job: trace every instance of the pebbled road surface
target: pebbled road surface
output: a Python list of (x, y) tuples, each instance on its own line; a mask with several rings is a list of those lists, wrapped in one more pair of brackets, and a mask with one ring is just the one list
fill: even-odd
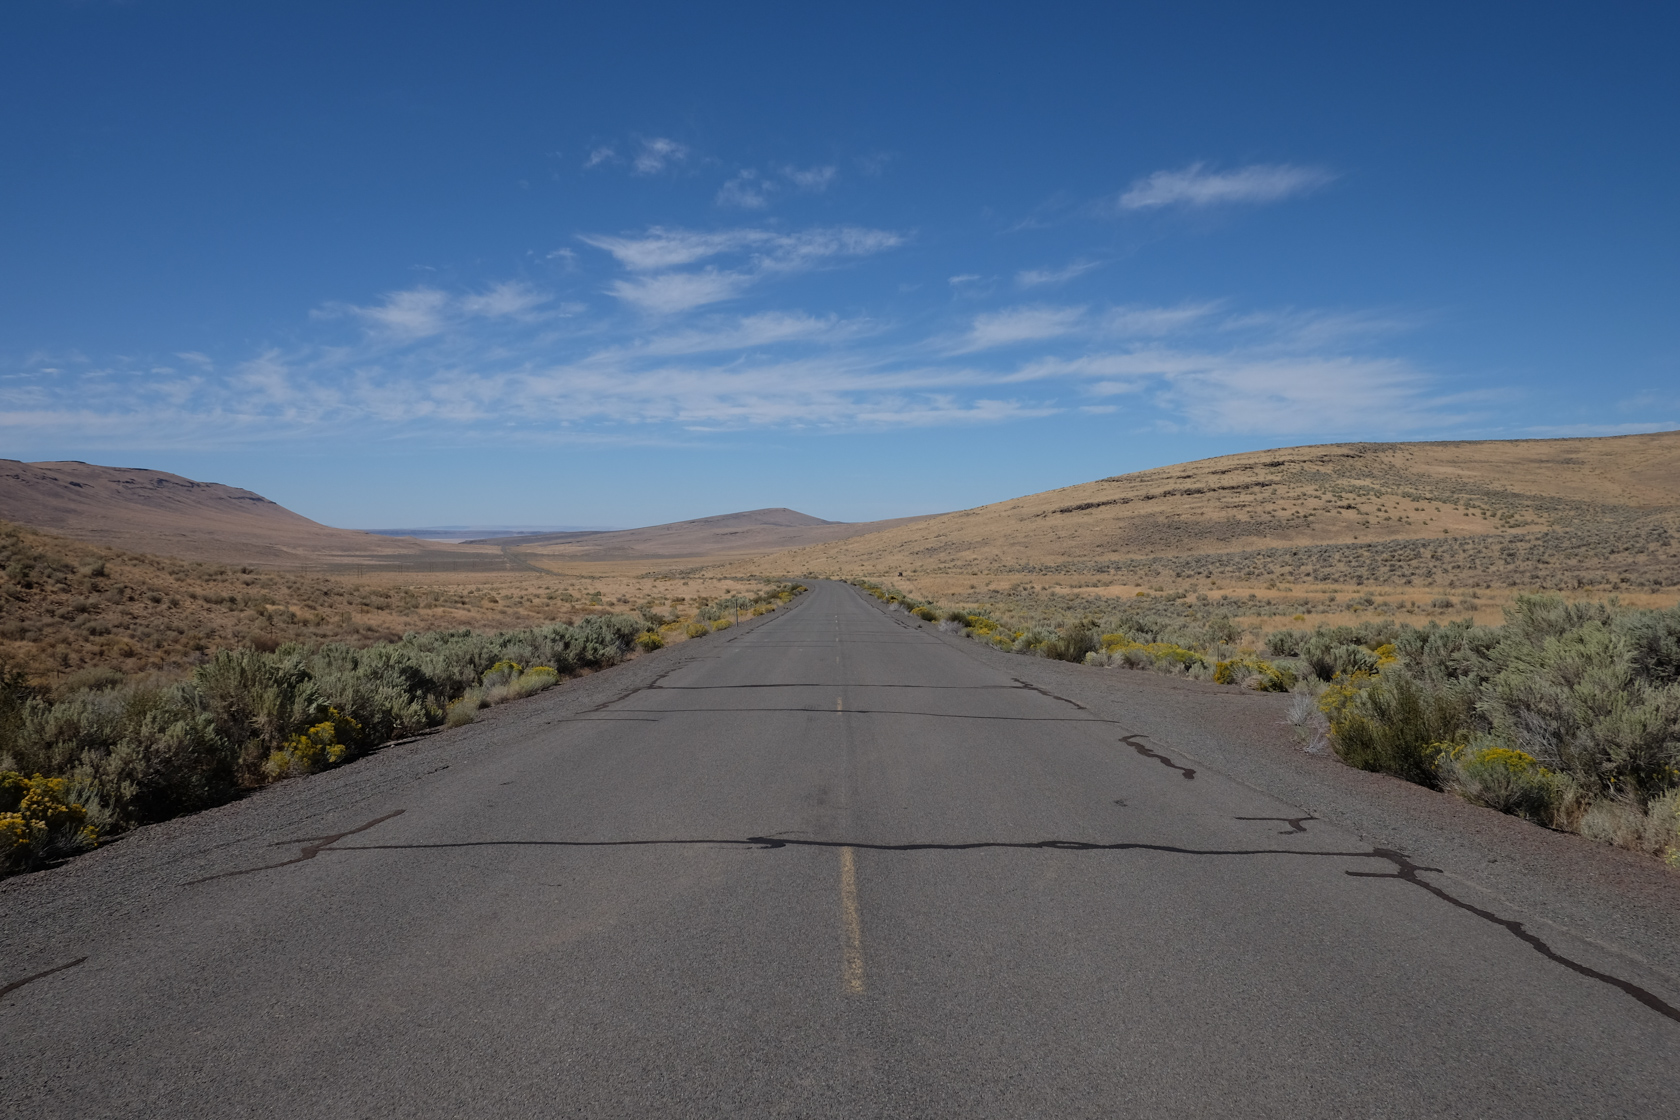
[[(55, 870), (0, 884), (0, 1114), (32, 1117), (1045, 1116), (1680, 1116), (1680, 985), (1673, 980), (1672, 902), (1659, 871), (1536, 829), (1412, 791), (1279, 752), (1272, 700), (1000, 655), (935, 633), (842, 585), (820, 583), (791, 609), (488, 713), (488, 718), (204, 814), (158, 826)], [(1516, 870), (1428, 871), (1422, 851), (1468, 864), (1497, 849)], [(1306, 809), (1264, 789), (1323, 800)]]

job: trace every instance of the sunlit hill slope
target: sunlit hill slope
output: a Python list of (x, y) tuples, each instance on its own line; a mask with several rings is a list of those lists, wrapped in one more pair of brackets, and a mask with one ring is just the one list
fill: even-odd
[(940, 516), (846, 540), (786, 551), (760, 565), (795, 572), (895, 577), (1034, 575), (1137, 583), (1219, 580), (1249, 583), (1424, 584), (1458, 588), (1654, 589), (1680, 582), (1674, 539), (1680, 526), (1680, 432), (1590, 439), (1323, 445), (1240, 454), (1117, 476)]

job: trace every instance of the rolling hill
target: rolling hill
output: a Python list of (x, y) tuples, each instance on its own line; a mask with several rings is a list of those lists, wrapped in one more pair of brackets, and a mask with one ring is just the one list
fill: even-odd
[(1127, 474), (938, 516), (864, 535), (783, 552), (760, 562), (764, 570), (957, 580), (1044, 576), (1085, 584), (1182, 585), (1211, 581), (1257, 587), (1289, 583), (1475, 588), (1656, 589), (1680, 583), (1680, 432), (1584, 439), (1323, 445), (1239, 454)]
[(0, 459), (0, 519), (127, 551), (217, 563), (257, 565), (280, 568), (453, 567), (504, 566), (508, 563), (498, 550), (387, 537), (321, 525), (251, 491), (149, 469), (99, 466), (76, 461), (29, 463)]
[(533, 569), (541, 571), (580, 565), (671, 567), (724, 561), (828, 542), (914, 523), (916, 518), (853, 524), (827, 521), (788, 509), (763, 509), (627, 530), (563, 532), (442, 541), (334, 528), (312, 521), (252, 491), (148, 469), (109, 467), (77, 462), (29, 463), (0, 459), (0, 520), (132, 552), (224, 564), (337, 571), (461, 572)]
[(542, 563), (655, 561), (667, 563), (674, 560), (713, 561), (728, 557), (756, 556), (797, 547), (828, 543), (909, 525), (926, 518), (913, 517), (862, 523), (831, 522), (785, 508), (769, 508), (626, 530), (571, 532), (491, 539), (474, 543), (492, 543), (518, 549), (519, 554)]

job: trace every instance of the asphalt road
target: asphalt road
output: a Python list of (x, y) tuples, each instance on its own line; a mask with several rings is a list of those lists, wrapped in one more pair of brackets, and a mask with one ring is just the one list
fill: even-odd
[(968, 651), (841, 585), (819, 584), (790, 610), (589, 679), (588, 707), (558, 691), (493, 712), (492, 719), (140, 835), (0, 893), (0, 1112), (21, 1117), (1032, 1116), (1680, 1116), (1680, 994), (1601, 943), (1521, 923), (1405, 857), (1231, 778), (1157, 737), (1147, 689), (1105, 714), (1010, 670), (1026, 660)]

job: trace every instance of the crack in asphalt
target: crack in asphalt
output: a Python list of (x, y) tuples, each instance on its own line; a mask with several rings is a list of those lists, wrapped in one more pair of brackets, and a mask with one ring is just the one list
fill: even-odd
[(1089, 709), (1077, 702), (1049, 691), (1039, 686), (1034, 685), (1019, 678), (1012, 677), (1016, 684), (1024, 689), (1036, 692), (1050, 698), (1069, 704), (1075, 708), (1083, 711)]
[(1139, 755), (1157, 760), (1170, 768), (1179, 771), (1185, 779), (1194, 780), (1196, 773), (1195, 769), (1182, 766), (1174, 762), (1167, 756), (1154, 751), (1140, 743), (1133, 740), (1148, 737), (1140, 734), (1131, 734), (1122, 737), (1121, 741), (1132, 747)]
[(1243, 821), (1257, 821), (1283, 823), (1290, 825), (1290, 829), (1280, 831), (1279, 835), (1286, 835), (1306, 832), (1305, 822), (1320, 819), (1310, 815), (1293, 818), (1261, 817), (1236, 817), (1232, 819)]
[(1680, 1011), (1644, 988), (1561, 955), (1540, 938), (1527, 930), (1520, 921), (1500, 918), (1493, 913), (1458, 898), (1436, 885), (1423, 880), (1417, 875), (1421, 870), (1440, 873), (1441, 869), (1417, 865), (1401, 852), (1378, 848), (1372, 854), (1389, 860), (1395, 868), (1394, 873), (1344, 871), (1349, 876), (1403, 881), (1419, 887), (1440, 899), (1487, 922), (1503, 928), (1546, 958), (1578, 974), (1619, 989), (1640, 1003), (1680, 1024)]
[(0, 998), (26, 985), (54, 974), (77, 966), (87, 961), (88, 957), (84, 956), (75, 960), (45, 970), (6, 985), (0, 988)]
[[(576, 841), (554, 840), (502, 840), (336, 846), (339, 842), (404, 813), (399, 809), (335, 835), (273, 842), (270, 846), (301, 843), (305, 845), (294, 859), (188, 881), (184, 886), (284, 867), (313, 859), (323, 852), (432, 850), (491, 847), (603, 848), (610, 847), (744, 847), (755, 851), (795, 848), (848, 848), (883, 852), (966, 851), (997, 849), (1072, 851), (1140, 851), (1203, 857), (1285, 856), (1315, 858), (1377, 859), (1388, 862), (1394, 870), (1390, 873), (1343, 870), (1347, 876), (1406, 882), (1465, 912), (1506, 930), (1543, 957), (1580, 975), (1616, 988), (1656, 1013), (1680, 1024), (1680, 1010), (1645, 988), (1562, 955), (1514, 919), (1506, 919), (1463, 900), (1418, 875), (1424, 871), (1440, 873), (1440, 869), (1418, 865), (1396, 849), (1376, 848), (1366, 852), (1264, 848), (1202, 849), (1143, 842), (1095, 842), (1063, 840), (881, 843), (852, 840), (826, 840), (754, 835), (741, 838)], [(0, 996), (41, 978), (85, 962), (84, 957), (0, 988)], [(1295, 818), (1239, 817), (1235, 820), (1287, 822), (1294, 832), (1305, 832), (1304, 822), (1318, 818), (1307, 816)], [(1185, 769), (1133, 742), (1134, 747), (1180, 770)]]
[(825, 713), (833, 715), (854, 715), (858, 714), (920, 716), (944, 719), (989, 720), (1020, 722), (1064, 722), (1115, 725), (1118, 721), (1089, 717), (1033, 717), (990, 715), (979, 715), (968, 713), (931, 712), (873, 709), (848, 709), (838, 712), (831, 708), (801, 707), (731, 707), (711, 709), (672, 708), (648, 709), (613, 709), (614, 712), (653, 714), (727, 714), (750, 713)]
[(445, 849), (483, 847), (555, 847), (570, 848), (664, 846), (746, 847), (755, 850), (774, 850), (788, 847), (849, 848), (896, 852), (1001, 849), (1088, 851), (1148, 851), (1197, 856), (1283, 855), (1316, 857), (1375, 858), (1381, 853), (1372, 852), (1258, 848), (1224, 849), (1196, 849), (1144, 842), (1105, 842), (1061, 840), (877, 843), (848, 840), (821, 840), (755, 835), (742, 838), (684, 838), (624, 840), (498, 840), (345, 845), (325, 849), (335, 852)]
[(303, 838), (274, 842), (267, 846), (284, 846), (290, 844), (302, 844), (298, 856), (281, 862), (250, 868), (221, 873), (185, 882), (181, 886), (189, 886), (224, 878), (234, 877), (287, 866), (314, 859), (323, 851), (344, 838), (370, 829), (377, 825), (404, 813), (404, 809), (399, 809), (347, 831), (329, 836)]
[(822, 682), (793, 682), (789, 683), (752, 683), (731, 685), (657, 686), (648, 686), (647, 691), (699, 691), (774, 688), (802, 688), (911, 689), (964, 691), (986, 690), (1019, 691), (1015, 687), (1007, 685), (938, 685), (890, 683)]

